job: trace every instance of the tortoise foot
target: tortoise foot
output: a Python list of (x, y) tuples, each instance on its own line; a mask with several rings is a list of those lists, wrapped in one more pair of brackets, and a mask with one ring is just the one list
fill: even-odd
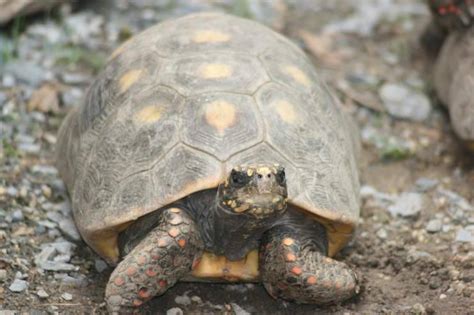
[(281, 231), (272, 231), (263, 240), (261, 250), (261, 263), (260, 267), (263, 283), (269, 294), (275, 298), (281, 298), (299, 303), (318, 304), (325, 304), (341, 302), (358, 294), (360, 290), (358, 276), (345, 264), (332, 259), (324, 255), (312, 244), (312, 240), (293, 233), (281, 233)]
[(151, 298), (162, 294), (186, 274), (190, 272), (194, 261), (202, 252), (202, 242), (195, 224), (183, 210), (176, 208), (172, 208), (163, 211), (158, 224), (119, 264), (112, 273), (106, 288), (105, 296), (109, 312), (114, 314), (131, 313)]

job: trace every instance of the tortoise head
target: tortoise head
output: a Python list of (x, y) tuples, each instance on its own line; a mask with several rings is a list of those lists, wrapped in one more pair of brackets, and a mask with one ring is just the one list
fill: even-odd
[(286, 211), (287, 205), (287, 187), (284, 167), (277, 165), (258, 165), (256, 166), (238, 166), (233, 168), (225, 182), (219, 185), (218, 191), (219, 201), (219, 205), (226, 210), (236, 214), (249, 214), (259, 218), (267, 218), (279, 215)]

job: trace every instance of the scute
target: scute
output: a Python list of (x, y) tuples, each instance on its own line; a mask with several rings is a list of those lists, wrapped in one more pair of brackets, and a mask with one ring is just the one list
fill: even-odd
[(211, 53), (194, 55), (171, 60), (165, 64), (158, 77), (158, 83), (173, 87), (183, 95), (190, 95), (213, 92), (230, 92), (247, 94), (251, 94), (257, 90), (259, 86), (269, 81), (269, 79), (257, 58), (242, 54), (231, 54)]
[[(181, 55), (185, 55), (191, 52), (199, 54), (201, 53), (206, 54), (210, 52), (241, 53), (257, 56), (260, 53), (267, 47), (269, 41), (274, 40), (274, 35), (269, 30), (256, 22), (235, 17), (211, 13), (203, 13), (205, 14), (194, 15), (170, 22), (167, 26), (167, 31), (160, 30), (156, 29), (156, 40), (155, 44), (156, 50), (161, 56), (168, 57), (175, 57)], [(256, 40), (248, 34), (258, 32), (260, 39)], [(170, 33), (169, 29), (175, 29)]]
[(331, 255), (338, 251), (350, 238), (359, 215), (358, 176), (355, 160), (357, 140), (338, 104), (301, 50), (285, 38), (254, 22), (221, 14), (201, 13), (162, 23), (139, 34), (118, 48), (89, 90), (82, 106), (69, 114), (60, 130), (58, 140), (58, 168), (71, 194), (74, 216), (80, 232), (86, 242), (109, 262), (118, 260), (117, 235), (135, 219), (197, 191), (217, 187), (232, 167), (243, 164), (278, 163), (286, 168), (290, 203), (326, 225), (329, 232)]
[(182, 127), (182, 137), (183, 141), (191, 146), (201, 148), (217, 157), (219, 160), (224, 161), (236, 152), (243, 150), (263, 140), (263, 128), (258, 110), (252, 97), (240, 94), (222, 93), (211, 93), (213, 94), (199, 95), (188, 98), (183, 113), (183, 119), (189, 123)]

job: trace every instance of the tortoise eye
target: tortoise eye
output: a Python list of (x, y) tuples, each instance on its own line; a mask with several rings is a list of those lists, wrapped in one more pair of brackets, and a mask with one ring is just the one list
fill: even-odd
[(249, 178), (246, 173), (245, 175), (243, 172), (235, 171), (237, 170), (232, 170), (231, 173), (231, 177), (230, 175), (231, 182), (234, 187), (242, 187), (246, 185), (249, 181)]
[(285, 170), (283, 169), (279, 169), (277, 172), (276, 176), (275, 176), (277, 181), (280, 185), (284, 185), (286, 183), (286, 179)]

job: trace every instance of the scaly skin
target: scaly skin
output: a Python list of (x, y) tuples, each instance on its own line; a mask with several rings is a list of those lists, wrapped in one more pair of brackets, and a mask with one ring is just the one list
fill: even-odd
[(283, 227), (276, 227), (267, 232), (262, 241), (260, 249), (260, 271), (263, 284), (271, 296), (275, 298), (281, 298), (299, 303), (322, 304), (336, 303), (341, 302), (359, 293), (358, 275), (345, 264), (327, 257), (322, 253), (307, 239), (295, 230), (290, 230)]
[(197, 261), (202, 254), (202, 242), (195, 224), (184, 211), (177, 208), (163, 210), (158, 224), (120, 263), (112, 273), (106, 289), (106, 301), (109, 312), (113, 314), (126, 314), (131, 313), (138, 307), (155, 296), (163, 294), (167, 289), (171, 287), (182, 277), (190, 272), (194, 261)]
[(466, 28), (474, 24), (474, 0), (428, 0), (428, 3), (432, 12), (436, 22), (441, 26), (447, 30), (454, 30), (459, 29)]

